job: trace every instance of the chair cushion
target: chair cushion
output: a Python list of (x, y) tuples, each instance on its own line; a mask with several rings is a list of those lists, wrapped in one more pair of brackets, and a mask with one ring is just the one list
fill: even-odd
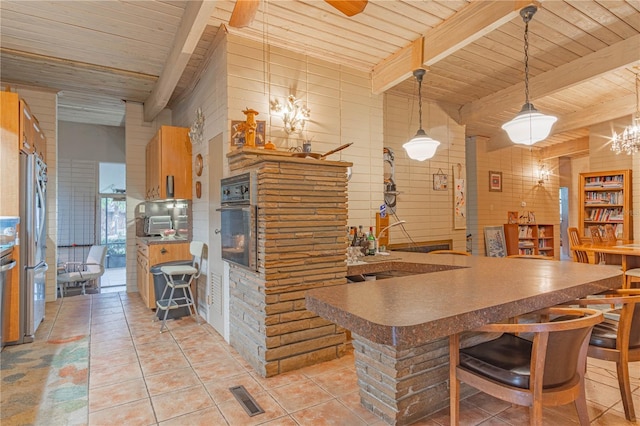
[(57, 275), (57, 281), (60, 282), (70, 283), (73, 282), (81, 282), (91, 280), (98, 278), (102, 275), (101, 273), (79, 272), (68, 272), (70, 273), (65, 273)]
[(590, 340), (590, 345), (612, 349), (616, 349), (616, 344), (618, 328), (618, 321), (606, 317), (604, 321), (594, 326)]
[(625, 271), (625, 275), (630, 276), (636, 277), (640, 277), (640, 268), (636, 268), (632, 269)]
[(507, 333), (498, 338), (472, 347), (460, 349), (460, 366), (466, 369), (505, 384), (519, 388), (528, 389), (529, 385), (532, 342)]
[(177, 265), (173, 266), (164, 266), (160, 268), (161, 272), (168, 275), (174, 275), (193, 274), (197, 274), (197, 269), (189, 265)]

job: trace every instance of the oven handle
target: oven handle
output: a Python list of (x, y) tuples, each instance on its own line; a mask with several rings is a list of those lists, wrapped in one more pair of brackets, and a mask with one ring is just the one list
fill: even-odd
[(252, 207), (251, 205), (243, 204), (244, 205), (224, 206), (219, 207), (221, 208), (216, 209), (216, 211), (221, 211), (240, 210), (246, 210), (251, 208)]

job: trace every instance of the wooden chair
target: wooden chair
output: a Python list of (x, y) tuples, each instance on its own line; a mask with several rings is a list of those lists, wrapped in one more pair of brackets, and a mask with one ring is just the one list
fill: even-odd
[(576, 227), (568, 227), (568, 233), (570, 244), (570, 249), (573, 253), (574, 261), (582, 263), (589, 263), (589, 259), (586, 251), (579, 250), (575, 250), (575, 246), (581, 244), (579, 232)]
[[(591, 237), (592, 243), (597, 244), (605, 244), (601, 234), (599, 226), (589, 226), (589, 230)], [(605, 254), (600, 252), (595, 252), (595, 263), (602, 264), (606, 264), (606, 258)]]
[(554, 260), (553, 256), (535, 255), (517, 254), (519, 255), (508, 255), (507, 258), (515, 258), (526, 259), (547, 260)]
[(634, 268), (626, 271), (625, 272), (625, 276), (624, 287), (625, 289), (629, 289), (634, 287), (633, 284), (635, 282), (640, 283), (640, 268)]
[[(603, 321), (603, 312), (593, 309), (570, 309), (556, 307), (537, 312), (541, 319), (553, 318), (554, 320), (521, 324), (488, 324), (474, 331), (495, 332), (504, 332), (499, 338), (460, 350), (460, 334), (450, 336), (450, 399), (451, 425), (458, 425), (459, 419), (460, 385), (461, 381), (488, 394), (511, 403), (530, 407), (530, 425), (542, 425), (542, 407), (564, 405), (574, 401), (581, 425), (589, 425), (584, 385), (584, 376), (589, 339), (594, 325)], [(513, 333), (533, 333), (533, 342), (514, 335)], [(555, 320), (558, 316), (567, 320)]]
[(432, 250), (434, 251), (430, 251), (426, 254), (450, 254), (467, 256), (471, 256), (471, 254), (465, 251), (451, 250)]
[(629, 362), (640, 362), (640, 289), (619, 289), (611, 290), (601, 294), (580, 299), (577, 304), (584, 306), (622, 304), (622, 308), (614, 311), (614, 315), (605, 314), (606, 318), (604, 322), (595, 326), (592, 333), (588, 350), (589, 357), (616, 362), (618, 380), (626, 419), (632, 422), (636, 420), (630, 385), (629, 368)]

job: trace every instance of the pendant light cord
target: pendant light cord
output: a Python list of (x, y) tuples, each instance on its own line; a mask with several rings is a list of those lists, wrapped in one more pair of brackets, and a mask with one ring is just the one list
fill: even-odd
[(423, 131), (422, 122), (422, 102), (421, 89), (423, 77), (426, 72), (424, 69), (417, 69), (413, 71), (413, 73), (418, 83), (419, 113), (419, 129)]
[(524, 43), (524, 54), (525, 76), (525, 102), (528, 106), (529, 102), (529, 68), (528, 59), (529, 61), (528, 53), (529, 45), (528, 28), (531, 17), (524, 17), (525, 22)]
[(636, 119), (640, 120), (640, 74), (636, 74)]

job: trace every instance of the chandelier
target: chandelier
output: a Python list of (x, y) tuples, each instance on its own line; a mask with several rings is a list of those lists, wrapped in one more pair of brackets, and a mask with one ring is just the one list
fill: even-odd
[(525, 23), (524, 42), (525, 87), (525, 103), (522, 107), (521, 111), (510, 121), (503, 125), (502, 129), (506, 131), (511, 141), (517, 144), (530, 145), (545, 139), (549, 134), (553, 125), (557, 120), (556, 117), (540, 113), (529, 100), (529, 80), (528, 49), (529, 45), (528, 38), (528, 30), (529, 22), (537, 10), (537, 6), (529, 6), (524, 8), (519, 12)]
[(422, 102), (421, 89), (423, 77), (426, 71), (423, 69), (416, 69), (413, 73), (418, 82), (419, 112), (419, 128), (415, 136), (409, 141), (402, 145), (410, 158), (415, 160), (422, 161), (433, 157), (440, 142), (429, 137), (422, 128)]
[(639, 85), (640, 77), (636, 74), (635, 82), (636, 96), (636, 112), (632, 120), (632, 124), (626, 127), (623, 132), (619, 134), (615, 132), (613, 134), (611, 146), (611, 150), (617, 154), (624, 153), (631, 155), (640, 152), (640, 94)]

